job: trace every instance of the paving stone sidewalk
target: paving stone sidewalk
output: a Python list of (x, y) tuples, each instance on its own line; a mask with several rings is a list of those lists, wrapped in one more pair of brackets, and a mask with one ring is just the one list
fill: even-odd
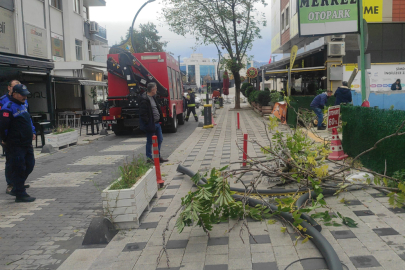
[[(164, 166), (161, 171), (167, 175), (166, 188), (158, 192), (159, 197), (150, 213), (145, 213), (141, 227), (116, 236), (100, 254), (91, 266), (91, 270), (108, 269), (129, 269), (144, 270), (167, 269), (165, 256), (158, 265), (156, 259), (162, 247), (162, 233), (170, 216), (174, 214), (181, 202), (181, 198), (194, 188), (189, 178), (176, 172), (177, 165), (182, 164), (194, 171), (204, 171), (212, 167), (221, 167), (241, 160), (242, 154), (235, 143), (241, 145), (244, 132), (249, 134), (249, 140), (255, 140), (260, 144), (266, 144), (267, 137), (264, 123), (265, 119), (248, 109), (240, 110), (241, 120), (241, 130), (236, 129), (236, 111), (230, 110), (230, 104), (217, 111), (216, 126), (212, 129), (197, 129), (170, 157), (172, 165)], [(271, 224), (249, 220), (249, 227), (256, 240), (250, 239), (246, 231), (240, 236), (240, 223), (229, 234), (229, 230), (236, 224), (233, 220), (215, 225), (209, 237), (198, 227), (187, 227), (180, 235), (174, 228), (175, 218), (170, 224), (170, 231), (167, 235), (167, 245), (170, 258), (170, 269), (193, 270), (221, 270), (242, 269), (265, 270), (303, 269), (308, 270), (327, 269), (325, 262), (317, 248), (310, 242), (294, 245), (296, 238), (294, 234), (280, 232), (281, 223)], [(358, 224), (358, 228), (323, 226), (322, 234), (331, 244), (344, 264), (344, 269), (399, 269), (405, 269), (405, 209), (391, 209), (388, 203), (388, 198), (372, 189), (349, 192), (337, 198), (326, 198), (333, 210), (354, 219)], [(249, 144), (248, 152), (249, 156), (260, 156), (260, 146)], [(267, 188), (272, 183), (262, 182), (258, 188)], [(230, 168), (240, 168), (240, 163), (233, 163)], [(281, 126), (280, 131), (287, 132), (289, 127)], [(243, 186), (232, 182), (231, 186)], [(345, 204), (339, 201), (345, 198)]]
[[(118, 167), (125, 158), (131, 158), (145, 153), (146, 137), (142, 134), (134, 134), (130, 136), (119, 136), (112, 135), (104, 137), (92, 136), (83, 137), (87, 140), (93, 140), (89, 143), (63, 149), (51, 155), (46, 155), (36, 159), (36, 165), (27, 182), (31, 186), (27, 192), (38, 199), (32, 203), (15, 203), (13, 197), (5, 193), (6, 185), (4, 178), (4, 170), (0, 172), (0, 270), (7, 269), (35, 269), (48, 270), (57, 269), (76, 249), (85, 248), (92, 252), (95, 257), (105, 246), (82, 246), (84, 236), (93, 218), (102, 216), (102, 202), (100, 191), (106, 187), (118, 177)], [(164, 134), (162, 153), (166, 158), (196, 129), (197, 123), (192, 122), (179, 127), (177, 134)], [(67, 268), (76, 270), (83, 269), (83, 264), (79, 261), (77, 266)]]

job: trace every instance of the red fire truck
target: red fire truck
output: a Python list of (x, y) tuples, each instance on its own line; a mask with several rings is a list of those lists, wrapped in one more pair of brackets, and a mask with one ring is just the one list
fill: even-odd
[(139, 127), (139, 111), (138, 98), (146, 91), (148, 82), (156, 82), (158, 90), (157, 93), (157, 98), (162, 110), (164, 121), (163, 126), (164, 130), (174, 133), (177, 132), (177, 126), (184, 124), (185, 114), (182, 91), (183, 87), (178, 63), (170, 54), (163, 52), (139, 53), (133, 53), (122, 48), (115, 47), (108, 56), (107, 66), (108, 72), (108, 114), (102, 118), (104, 123), (112, 125), (112, 129), (116, 135), (130, 134), (135, 129)]

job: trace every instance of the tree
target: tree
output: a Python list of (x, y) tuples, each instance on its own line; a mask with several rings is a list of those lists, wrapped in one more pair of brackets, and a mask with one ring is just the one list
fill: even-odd
[(244, 66), (243, 61), (246, 55), (247, 50), (251, 49), (253, 41), (257, 38), (261, 38), (260, 31), (260, 26), (266, 26), (264, 14), (256, 9), (257, 4), (267, 5), (265, 0), (190, 0), (186, 1), (182, 0), (163, 0), (165, 8), (163, 10), (163, 17), (169, 25), (171, 30), (181, 35), (191, 34), (195, 36), (197, 45), (203, 45), (214, 44), (219, 52), (219, 48), (225, 49), (231, 59), (226, 59), (226, 68), (231, 71), (235, 80), (235, 87), (236, 93), (235, 106), (236, 110), (240, 108), (240, 88), (241, 80), (239, 72)]
[[(146, 24), (139, 24), (140, 31), (136, 29), (133, 32), (132, 39), (132, 43), (137, 53), (150, 52), (162, 52), (167, 45), (168, 42), (164, 41), (161, 41), (161, 36), (159, 36), (155, 24), (149, 22)], [(129, 38), (130, 28), (127, 31), (125, 39), (126, 40)], [(124, 40), (121, 36), (121, 41), (125, 41)]]

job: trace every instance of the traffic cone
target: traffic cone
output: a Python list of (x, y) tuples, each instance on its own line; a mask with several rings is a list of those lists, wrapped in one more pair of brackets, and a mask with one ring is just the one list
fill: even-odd
[(336, 128), (333, 128), (332, 131), (331, 149), (332, 153), (328, 156), (328, 159), (337, 161), (342, 160), (348, 157), (348, 155), (344, 153), (342, 145)]

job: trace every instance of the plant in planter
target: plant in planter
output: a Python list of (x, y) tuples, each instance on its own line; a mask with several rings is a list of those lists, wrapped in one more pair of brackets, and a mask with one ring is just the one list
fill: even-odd
[(280, 101), (281, 97), (281, 96), (280, 92), (272, 92), (274, 93), (270, 93), (270, 105), (273, 106), (274, 106), (275, 103), (279, 101)]
[(45, 135), (45, 144), (51, 145), (58, 148), (61, 147), (68, 146), (72, 144), (76, 144), (79, 136), (78, 131), (72, 128), (64, 126), (58, 126), (58, 127), (54, 129), (52, 133), (50, 134)]
[(119, 167), (120, 177), (104, 190), (102, 192), (103, 207), (104, 215), (119, 228), (124, 229), (138, 228), (140, 224), (140, 217), (144, 210), (151, 205), (149, 204), (153, 197), (155, 197), (158, 189), (156, 181), (156, 172), (154, 168), (151, 164), (147, 163), (145, 158), (140, 155), (129, 162), (126, 160), (123, 165)]

